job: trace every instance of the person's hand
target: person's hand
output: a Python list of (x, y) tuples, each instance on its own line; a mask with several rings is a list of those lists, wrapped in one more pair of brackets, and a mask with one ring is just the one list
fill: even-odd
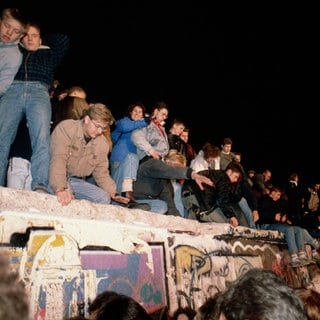
[(150, 156), (151, 155), (153, 159), (161, 160), (161, 156), (157, 151), (153, 150), (150, 152)]
[(232, 217), (229, 219), (229, 224), (230, 222), (231, 226), (236, 227), (238, 227), (239, 223), (237, 218), (236, 217)]
[(193, 171), (191, 175), (192, 178), (197, 184), (201, 190), (204, 190), (203, 184), (206, 184), (212, 187), (214, 187), (214, 184), (212, 180), (205, 176), (201, 175), (194, 171)]
[(116, 201), (116, 202), (124, 204), (128, 204), (130, 201), (130, 199), (126, 197), (121, 196), (121, 195), (116, 194), (112, 196), (111, 195), (112, 200)]
[(281, 222), (281, 213), (276, 213), (274, 217), (274, 220), (278, 222)]
[(57, 198), (60, 203), (64, 206), (69, 204), (71, 201), (75, 199), (74, 195), (73, 194), (70, 190), (66, 189), (65, 190), (59, 191), (56, 192)]
[(253, 210), (252, 213), (252, 218), (255, 224), (259, 219), (259, 214), (257, 210)]

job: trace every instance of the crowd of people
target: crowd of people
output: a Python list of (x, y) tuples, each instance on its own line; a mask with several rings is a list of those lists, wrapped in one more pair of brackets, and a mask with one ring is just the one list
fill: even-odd
[[(169, 107), (165, 101), (156, 101), (149, 115), (143, 103), (138, 101), (130, 104), (123, 118), (115, 119), (110, 107), (100, 102), (88, 102), (85, 89), (81, 87), (59, 88), (54, 74), (69, 50), (70, 40), (66, 34), (42, 34), (40, 26), (35, 21), (29, 21), (17, 8), (5, 8), (1, 15), (0, 25), (0, 186), (54, 194), (61, 205), (65, 206), (75, 199), (84, 199), (95, 203), (119, 205), (131, 209), (139, 209), (161, 214), (177, 216), (202, 222), (228, 223), (233, 227), (242, 226), (259, 229), (280, 231), (284, 234), (291, 257), (291, 267), (320, 264), (319, 198), (319, 184), (304, 186), (300, 183), (298, 173), (292, 172), (282, 186), (272, 184), (272, 170), (266, 169), (260, 173), (252, 169), (248, 170), (242, 166), (241, 152), (232, 152), (233, 140), (227, 136), (219, 146), (208, 142), (197, 152), (189, 142), (189, 129), (183, 119), (173, 119), (168, 130), (165, 123), (169, 116)], [(305, 244), (312, 246), (312, 257), (307, 256)], [(226, 319), (241, 319), (228, 316)]]
[[(310, 269), (311, 281), (305, 287), (295, 288), (288, 286), (284, 279), (269, 270), (254, 268), (247, 270), (234, 281), (227, 284), (226, 289), (210, 297), (196, 310), (190, 307), (179, 307), (173, 312), (169, 312), (168, 307), (149, 313), (138, 301), (127, 295), (113, 291), (104, 291), (100, 293), (89, 303), (87, 308), (81, 310), (78, 315), (64, 318), (70, 320), (163, 320), (280, 320), (284, 319), (297, 320), (320, 320), (320, 293), (319, 289), (320, 277), (320, 272), (318, 267)], [(29, 297), (23, 282), (19, 277), (18, 273), (9, 269), (8, 261), (0, 255), (0, 319), (15, 320), (27, 320), (32, 319)]]

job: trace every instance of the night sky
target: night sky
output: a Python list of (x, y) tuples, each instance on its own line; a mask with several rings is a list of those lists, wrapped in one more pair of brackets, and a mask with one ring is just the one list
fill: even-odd
[[(102, 102), (109, 105), (116, 119), (122, 117), (130, 103), (138, 100), (143, 102), (149, 111), (157, 100), (165, 100), (169, 107), (169, 117), (167, 127), (175, 117), (183, 118), (190, 128), (190, 142), (199, 150), (205, 142), (209, 141), (219, 146), (223, 138), (229, 136), (233, 141), (233, 151), (242, 152), (244, 168), (260, 171), (268, 167), (273, 173), (273, 180), (277, 183), (284, 183), (290, 172), (299, 172), (303, 181), (320, 182), (320, 175), (316, 154), (308, 156), (308, 148), (313, 154), (319, 137), (317, 126), (318, 118), (308, 113), (310, 106), (302, 87), (307, 81), (296, 75), (303, 70), (300, 45), (306, 45), (299, 16), (293, 18), (291, 13), (278, 7), (249, 8), (228, 6), (220, 8), (210, 1), (88, 1), (87, 6), (65, 2), (68, 8), (53, 2), (33, 5), (31, 1), (23, 4), (25, 10), (27, 3), (29, 13), (38, 20), (43, 30), (70, 33), (72, 48), (55, 76), (65, 86), (80, 85), (88, 92), (88, 101)], [(6, 6), (21, 5), (13, 1), (1, 1), (1, 9)], [(310, 62), (304, 60), (303, 64), (309, 67)]]

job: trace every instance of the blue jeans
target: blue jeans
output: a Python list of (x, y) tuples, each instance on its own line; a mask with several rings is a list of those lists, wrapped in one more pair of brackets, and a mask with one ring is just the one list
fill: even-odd
[(162, 200), (158, 199), (136, 199), (136, 202), (141, 203), (145, 203), (149, 204), (150, 208), (150, 212), (162, 214), (164, 214), (168, 211), (168, 207), (166, 202)]
[(187, 211), (184, 207), (182, 200), (182, 185), (178, 182), (173, 180), (172, 182), (174, 193), (174, 201), (175, 205), (179, 212), (182, 217), (186, 217), (188, 216), (188, 212)]
[(280, 223), (276, 223), (274, 224), (262, 224), (259, 228), (266, 230), (274, 230), (282, 232), (284, 234), (286, 242), (287, 243), (290, 254), (293, 254), (303, 250), (305, 250), (304, 242), (304, 236), (305, 236), (302, 228), (290, 225)]
[(19, 124), (24, 114), (26, 115), (32, 148), (31, 167), (32, 184), (31, 185), (32, 191), (38, 187), (48, 190), (49, 182), (50, 143), (51, 104), (47, 86), (39, 82), (25, 81), (14, 81), (6, 92), (2, 97), (0, 101), (0, 185), (4, 187), (7, 169), (8, 157), (11, 145), (15, 138)]
[(99, 187), (94, 183), (94, 180), (90, 181), (91, 180), (87, 181), (83, 179), (70, 176), (68, 180), (70, 189), (72, 190), (76, 199), (82, 199), (90, 201), (94, 203), (106, 204), (110, 204), (111, 203), (111, 199), (110, 194)]
[(131, 179), (134, 181), (136, 180), (138, 167), (139, 165), (139, 159), (136, 153), (128, 153), (126, 157), (120, 162), (110, 162), (110, 171), (111, 175), (117, 186), (117, 193), (121, 195), (122, 189), (122, 183), (124, 179)]
[(243, 212), (246, 219), (250, 228), (256, 229), (256, 225), (254, 221), (253, 222), (252, 211), (249, 206), (247, 201), (243, 196), (240, 201), (238, 203), (239, 206), (242, 211)]

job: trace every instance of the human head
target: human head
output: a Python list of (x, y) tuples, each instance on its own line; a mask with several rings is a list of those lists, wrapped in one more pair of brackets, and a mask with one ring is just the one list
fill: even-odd
[(96, 320), (151, 320), (152, 318), (142, 306), (136, 301), (132, 298), (123, 294), (119, 294), (114, 292), (103, 292), (99, 294), (89, 307), (90, 318)]
[(280, 187), (274, 186), (270, 188), (269, 196), (275, 201), (278, 201), (281, 197), (282, 193), (282, 189)]
[(175, 135), (180, 136), (182, 132), (183, 132), (185, 128), (185, 124), (184, 121), (181, 120), (176, 118), (176, 119), (173, 120), (170, 128), (170, 132)]
[(296, 320), (307, 320), (306, 314), (303, 303), (293, 288), (289, 287), (285, 281), (273, 272), (269, 270), (257, 268), (253, 268), (242, 274), (239, 278), (229, 285), (227, 289), (218, 296), (217, 303), (220, 310), (220, 317), (211, 318), (212, 320), (216, 319), (233, 320), (281, 320), (285, 319)]
[(168, 117), (168, 114), (169, 112), (167, 104), (163, 101), (159, 101), (154, 105), (152, 115), (152, 119), (155, 119), (157, 122), (162, 124), (163, 126), (165, 122), (165, 121)]
[(101, 103), (94, 103), (90, 105), (90, 108), (84, 110), (83, 112), (84, 130), (84, 134), (88, 137), (93, 139), (107, 131), (110, 127), (115, 121), (115, 120), (109, 108), (105, 105)]
[(231, 182), (232, 183), (236, 183), (240, 182), (243, 176), (243, 173), (242, 168), (239, 163), (233, 161), (229, 163), (225, 171), (229, 178)]
[(255, 174), (255, 170), (250, 169), (250, 171), (249, 169), (247, 174), (249, 178), (253, 178)]
[(224, 138), (222, 143), (221, 148), (224, 153), (229, 154), (231, 151), (232, 147), (232, 143), (233, 143), (231, 139), (231, 138), (226, 137), (228, 138)]
[(171, 320), (190, 320), (194, 319), (195, 315), (196, 315), (196, 311), (193, 309), (189, 307), (178, 307), (180, 308), (176, 309), (172, 316)]
[(29, 320), (29, 302), (27, 294), (23, 283), (19, 279), (18, 273), (14, 272), (9, 269), (8, 261), (4, 257), (0, 256), (0, 319), (21, 320)]
[(298, 182), (299, 178), (299, 177), (298, 173), (297, 173), (293, 172), (295, 173), (291, 173), (288, 178), (289, 181), (294, 181)]
[(303, 302), (307, 314), (308, 320), (320, 320), (320, 295), (317, 293), (311, 290), (303, 288), (300, 288), (295, 290), (297, 295), (298, 295)]
[(128, 116), (131, 120), (136, 121), (142, 119), (145, 115), (146, 109), (143, 103), (139, 102), (135, 102), (137, 103), (130, 104), (127, 111)]
[(272, 172), (268, 169), (266, 169), (263, 171), (264, 181), (265, 182), (266, 182), (270, 181), (272, 176)]
[(36, 23), (30, 22), (29, 22), (26, 27), (26, 32), (24, 36), (22, 37), (21, 42), (24, 47), (29, 51), (34, 51), (38, 50), (40, 46), (42, 41), (41, 36), (41, 32), (40, 28)]
[(15, 8), (7, 8), (2, 11), (0, 22), (0, 42), (7, 43), (13, 43), (18, 42), (22, 38), (26, 31), (26, 23), (27, 23), (25, 18), (19, 9)]
[(234, 152), (235, 158), (240, 164), (241, 162), (242, 154), (239, 152)]
[(187, 128), (185, 128), (180, 135), (180, 138), (187, 143), (189, 139), (189, 129)]
[(306, 288), (314, 291), (320, 294), (320, 270), (318, 266), (316, 265), (311, 265), (309, 266), (308, 267), (308, 271), (310, 279), (310, 281)]
[(60, 101), (64, 99), (65, 97), (69, 96), (73, 96), (85, 99), (87, 98), (87, 94), (85, 90), (80, 86), (73, 86), (71, 87), (63, 90), (57, 93), (57, 100)]
[(220, 157), (220, 153), (221, 153), (220, 149), (217, 147), (212, 145), (212, 144), (208, 142), (206, 143), (205, 143), (202, 149), (203, 153), (203, 156), (206, 161), (210, 164), (211, 164), (215, 161), (214, 160)]
[(187, 161), (186, 162), (186, 157), (175, 149), (170, 149), (168, 153), (166, 155), (164, 159), (167, 164), (176, 167), (186, 167)]

